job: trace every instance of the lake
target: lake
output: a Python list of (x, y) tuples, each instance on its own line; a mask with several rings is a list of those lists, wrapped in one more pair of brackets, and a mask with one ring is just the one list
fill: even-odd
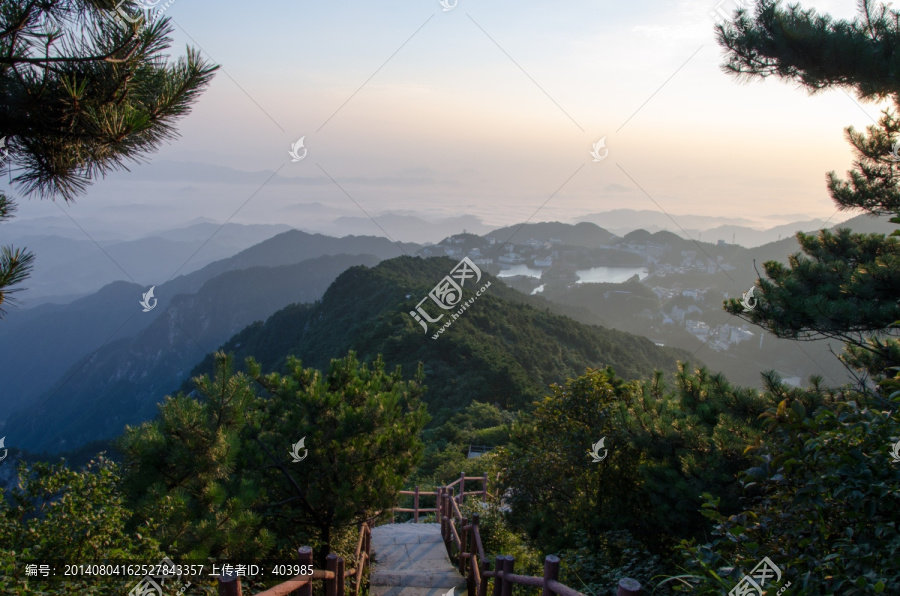
[[(577, 271), (579, 279), (576, 283), (621, 283), (638, 274), (640, 279), (646, 278), (650, 271), (645, 267), (595, 267)], [(540, 279), (542, 274), (542, 270), (529, 267), (524, 264), (517, 264), (509, 268), (501, 270), (496, 277), (502, 278), (516, 276), (525, 276)]]
[(622, 283), (637, 274), (640, 280), (646, 278), (650, 271), (645, 267), (596, 267), (588, 269), (576, 271), (580, 279), (575, 283)]

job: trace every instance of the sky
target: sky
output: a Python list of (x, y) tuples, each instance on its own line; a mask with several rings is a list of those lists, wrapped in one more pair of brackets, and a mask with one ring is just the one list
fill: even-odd
[[(179, 127), (181, 137), (148, 157), (149, 163), (99, 181), (73, 205), (22, 198), (18, 218), (27, 219), (65, 214), (87, 231), (116, 225), (124, 232), (178, 226), (199, 217), (219, 222), (282, 223), (308, 229), (340, 215), (373, 217), (372, 234), (389, 234), (377, 225), (378, 216), (391, 211), (435, 218), (472, 214), (495, 226), (527, 221), (572, 221), (585, 214), (621, 208), (658, 210), (670, 215), (697, 214), (747, 218), (764, 227), (812, 217), (842, 221), (853, 214), (837, 213), (824, 185), (826, 171), (845, 172), (853, 163), (843, 128), (872, 125), (881, 108), (838, 89), (811, 96), (793, 83), (776, 80), (741, 82), (721, 71), (722, 52), (714, 39), (715, 7), (731, 12), (735, 0), (513, 2), (461, 0), (445, 11), (438, 0), (363, 2), (174, 0), (165, 11), (175, 25), (173, 53), (191, 44), (222, 69)], [(803, 2), (841, 19), (855, 16), (856, 0)], [(303, 136), (305, 159), (292, 163), (288, 150)], [(605, 136), (605, 159), (595, 163), (589, 151)], [(246, 173), (233, 182), (220, 167)]]

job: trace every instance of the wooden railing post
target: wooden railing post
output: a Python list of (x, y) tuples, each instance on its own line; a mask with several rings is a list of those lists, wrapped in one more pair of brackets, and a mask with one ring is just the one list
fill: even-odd
[(498, 555), (495, 559), (495, 570), (493, 596), (501, 596), (503, 589), (503, 583), (504, 583), (502, 575), (505, 559), (505, 555)]
[(454, 523), (452, 502), (454, 498), (454, 487), (450, 487), (446, 489), (444, 500), (444, 513), (442, 517), (446, 517), (446, 529), (445, 544), (448, 554), (451, 555), (452, 551), (452, 532), (451, 527)]
[(326, 578), (324, 581), (324, 592), (325, 596), (337, 596), (337, 587), (338, 581), (343, 582), (343, 578), (337, 578), (338, 556), (334, 553), (329, 553), (326, 558), (326, 571), (330, 571), (336, 575), (331, 578)]
[(558, 580), (560, 564), (560, 559), (554, 555), (549, 555), (545, 557), (543, 579), (542, 596), (551, 596), (554, 594), (547, 584), (552, 580)]
[(463, 504), (465, 492), (464, 488), (465, 482), (465, 472), (461, 472), (460, 479), (460, 483), (459, 504), (461, 505)]
[[(504, 575), (512, 575), (514, 572), (514, 564), (515, 560), (513, 556), (507, 555), (503, 563), (503, 569)], [(501, 596), (511, 596), (514, 583), (511, 581), (507, 581), (504, 579)]]
[[(301, 565), (313, 565), (313, 551), (311, 547), (307, 546), (303, 546), (297, 549), (298, 555), (298, 563)], [(313, 582), (309, 581), (304, 585), (300, 587), (297, 591), (298, 596), (312, 596), (313, 591), (312, 586)]]
[(630, 578), (624, 578), (619, 581), (617, 596), (636, 596), (640, 593), (642, 586), (638, 581)]
[(336, 576), (336, 592), (335, 596), (344, 596), (345, 592), (345, 580), (344, 576), (345, 568), (345, 562), (343, 557), (337, 557), (335, 570)]
[(438, 490), (436, 509), (436, 515), (438, 523), (440, 523), (440, 529), (442, 538), (446, 541), (446, 527), (444, 517), (445, 494), (446, 488), (441, 486)]
[[(480, 518), (480, 514), (473, 514), (470, 545), (472, 556), (470, 562), (468, 586), (469, 584), (469, 596), (486, 596), (486, 585), (487, 579), (481, 572), (485, 567), (484, 562), (479, 557), (478, 542), (476, 538), (476, 531)], [(480, 586), (475, 586), (475, 577), (476, 567), (480, 580)]]
[(468, 552), (467, 545), (468, 532), (465, 529), (468, 520), (464, 517), (462, 520), (461, 526), (459, 534), (460, 538), (459, 555), (459, 571), (461, 575), (466, 576), (466, 566), (467, 558), (463, 554)]
[(416, 485), (414, 491), (414, 523), (418, 523), (419, 507), (419, 487), (420, 486)]
[(231, 572), (227, 575), (220, 575), (218, 578), (218, 592), (219, 596), (242, 596), (242, 589), (239, 576), (235, 572)]
[(482, 500), (486, 501), (488, 496), (488, 491), (487, 487), (488, 479), (488, 475), (486, 471), (483, 475), (483, 481)]

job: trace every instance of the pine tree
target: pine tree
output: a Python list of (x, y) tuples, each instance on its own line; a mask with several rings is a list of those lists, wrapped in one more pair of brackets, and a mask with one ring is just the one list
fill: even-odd
[[(844, 363), (879, 380), (879, 393), (863, 382), (859, 388), (823, 388), (815, 378), (809, 389), (789, 389), (767, 377), (766, 393), (774, 404), (763, 416), (766, 434), (746, 451), (755, 463), (740, 475), (744, 490), (743, 511), (737, 512), (718, 495), (705, 494), (704, 514), (715, 523), (711, 540), (704, 545), (681, 544), (688, 575), (667, 578), (676, 591), (697, 594), (720, 594), (741, 584), (742, 578), (766, 556), (785, 572), (778, 582), (765, 589), (807, 594), (892, 594), (900, 590), (898, 512), (895, 496), (900, 488), (900, 471), (888, 461), (890, 450), (897, 440), (900, 376), (900, 350), (896, 337), (900, 283), (900, 249), (896, 235), (859, 234), (843, 229), (814, 235), (798, 234), (803, 254), (792, 255), (788, 267), (771, 261), (764, 264), (767, 279), (758, 281), (763, 295), (757, 307), (746, 313), (734, 299), (725, 308), (767, 328), (779, 336), (797, 339), (836, 338), (845, 341)], [(863, 100), (889, 100), (900, 107), (900, 82), (895, 75), (900, 38), (900, 13), (865, 0), (860, 3), (861, 15), (853, 21), (839, 21), (795, 5), (785, 8), (768, 0), (757, 2), (754, 15), (740, 10), (733, 24), (719, 27), (719, 42), (727, 49), (726, 71), (745, 77), (776, 76), (800, 83), (812, 92), (829, 88), (851, 89)], [(878, 123), (861, 133), (850, 127), (845, 131), (857, 157), (846, 181), (829, 172), (828, 189), (839, 209), (860, 209), (872, 215), (892, 215), (893, 223), (900, 223), (898, 119), (886, 109)]]
[(359, 363), (352, 351), (346, 358), (333, 360), (327, 372), (303, 368), (299, 360), (289, 358), (284, 375), (277, 373), (262, 375), (258, 363), (248, 360), (248, 373), (233, 373), (231, 357), (219, 352), (215, 357), (215, 375), (194, 378), (197, 393), (166, 398), (158, 419), (127, 430), (119, 445), (126, 456), (125, 477), (127, 492), (140, 520), (157, 516), (162, 522), (158, 540), (167, 550), (194, 560), (210, 556), (259, 561), (266, 554), (285, 556), (292, 561), (291, 550), (302, 545), (313, 545), (321, 566), (341, 532), (394, 505), (401, 486), (423, 455), (420, 432), (427, 420), (420, 378), (404, 382), (398, 370), (388, 374), (379, 358), (370, 367)]
[[(116, 9), (139, 15), (138, 2), (130, 0), (117, 4), (115, 0), (5, 0), (0, 11), (0, 135), (0, 156), (10, 171), (12, 182), (26, 195), (74, 201), (97, 178), (142, 160), (165, 140), (177, 137), (173, 122), (185, 115), (211, 80), (217, 67), (209, 64), (191, 47), (174, 64), (166, 59), (173, 29), (168, 18), (150, 19), (149, 15), (132, 23), (114, 19)], [(28, 276), (32, 259), (27, 251), (4, 246), (0, 259), (0, 305), (9, 300), (10, 289)], [(0, 193), (0, 220), (8, 219), (14, 210), (15, 199)]]
[[(298, 359), (289, 356), (285, 374), (260, 375), (259, 365), (250, 362), (249, 371), (265, 389), (266, 398), (261, 400), (246, 450), (247, 464), (258, 484), (267, 488), (269, 502), (265, 510), (267, 518), (287, 528), (305, 527), (314, 529), (318, 564), (323, 565), (327, 554), (332, 551), (336, 532), (343, 528), (356, 528), (356, 524), (394, 506), (404, 482), (422, 460), (424, 448), (420, 435), (428, 419), (425, 406), (421, 401), (425, 388), (422, 384), (424, 373), (421, 365), (414, 379), (404, 382), (399, 366), (389, 374), (380, 356), (370, 365), (360, 364), (352, 350), (345, 358), (334, 359), (325, 374), (313, 369), (304, 369)], [(292, 449), (302, 460), (290, 456), (291, 448), (303, 438), (303, 447)]]
[[(894, 324), (900, 317), (900, 243), (895, 235), (859, 234), (843, 229), (797, 235), (803, 253), (792, 255), (787, 266), (774, 262), (764, 263), (765, 278), (757, 282), (763, 293), (756, 308), (747, 313), (736, 299), (725, 304), (728, 311), (764, 327), (779, 337), (802, 340), (829, 338), (841, 340), (847, 347), (841, 359), (851, 368), (880, 380), (891, 375), (889, 368), (900, 365), (900, 349)], [(854, 91), (861, 101), (889, 101), (900, 107), (900, 79), (898, 75), (900, 40), (899, 12), (867, 0), (860, 2), (860, 16), (851, 21), (839, 20), (793, 5), (785, 7), (771, 0), (759, 0), (753, 12), (740, 10), (732, 23), (719, 26), (718, 41), (727, 51), (724, 70), (740, 78), (762, 78), (774, 76), (800, 84), (810, 92), (836, 88)], [(860, 132), (849, 126), (845, 132), (856, 159), (846, 181), (831, 171), (827, 177), (828, 192), (840, 210), (856, 209), (872, 215), (893, 215), (892, 221), (900, 224), (900, 156), (900, 122), (889, 108), (876, 124)]]
[[(6, 311), (3, 307), (4, 303), (13, 304), (17, 302), (12, 295), (22, 289), (13, 287), (25, 280), (30, 273), (33, 265), (34, 255), (27, 251), (9, 246), (0, 246), (0, 319), (5, 315)], [(16, 209), (16, 203), (0, 192), (0, 223), (11, 219)]]
[[(514, 426), (504, 462), (500, 492), (510, 491), (507, 499), (519, 525), (545, 548), (566, 549), (582, 533), (598, 538), (608, 531), (625, 530), (660, 551), (672, 541), (700, 533), (705, 528), (698, 512), (703, 491), (732, 497), (739, 491), (734, 476), (746, 460), (741, 456), (747, 444), (758, 440), (760, 433), (756, 419), (766, 409), (766, 400), (754, 391), (734, 389), (725, 380), (702, 369), (692, 373), (682, 364), (674, 388), (666, 388), (659, 373), (652, 380), (627, 383), (616, 377), (612, 370), (590, 370), (562, 386), (553, 384), (550, 395), (538, 402), (532, 412), (522, 414)], [(602, 461), (595, 461), (589, 451), (602, 437), (604, 444), (594, 451)]]

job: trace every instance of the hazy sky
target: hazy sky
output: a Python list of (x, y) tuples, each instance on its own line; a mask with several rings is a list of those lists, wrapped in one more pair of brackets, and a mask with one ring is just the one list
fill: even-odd
[[(166, 11), (176, 25), (174, 51), (193, 45), (223, 68), (180, 127), (181, 138), (150, 157), (152, 163), (100, 182), (68, 212), (83, 225), (104, 221), (123, 226), (171, 226), (202, 216), (221, 222), (282, 222), (300, 227), (317, 217), (410, 212), (430, 217), (474, 214), (491, 224), (573, 218), (587, 213), (617, 208), (662, 209), (674, 216), (687, 213), (746, 217), (774, 225), (806, 215), (827, 218), (835, 212), (824, 185), (827, 170), (847, 171), (852, 159), (842, 128), (871, 125), (881, 109), (838, 90), (811, 96), (794, 85), (775, 80), (742, 84), (721, 71), (722, 52), (714, 40), (713, 0), (618, 2), (607, 0), (555, 2), (462, 0), (445, 12), (437, 0), (362, 2), (256, 2), (177, 0)], [(250, 181), (220, 184), (173, 173), (173, 166), (190, 162), (259, 173)], [(59, 207), (48, 201), (23, 200), (20, 218), (60, 215)], [(855, 15), (856, 0), (804, 2), (840, 18)], [(303, 135), (308, 157), (293, 164), (287, 150)], [(592, 144), (605, 136), (609, 155), (597, 164), (589, 154)], [(298, 183), (262, 184), (273, 171)], [(730, 12), (734, 0), (719, 3)]]

